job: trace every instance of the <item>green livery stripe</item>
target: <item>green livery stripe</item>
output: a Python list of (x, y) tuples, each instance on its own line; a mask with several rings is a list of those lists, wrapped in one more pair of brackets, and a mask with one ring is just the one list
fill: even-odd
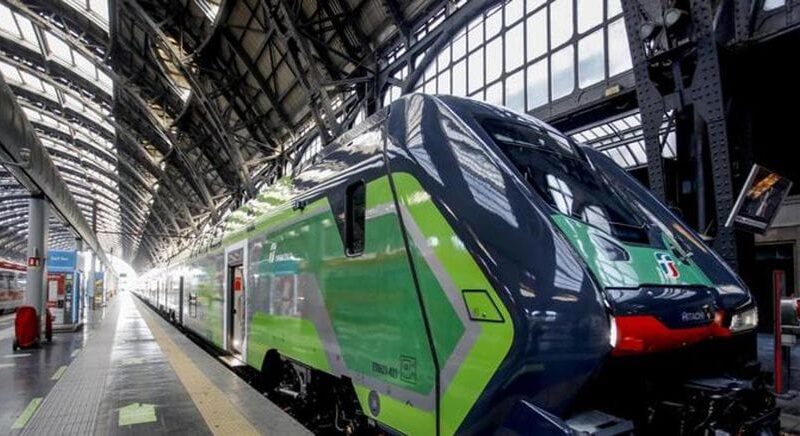
[[(327, 198), (320, 199), (298, 211), (288, 206), (278, 207), (255, 222), (255, 230), (228, 235), (226, 244), (249, 237), (247, 363), (260, 370), (265, 353), (271, 349), (315, 369), (352, 378), (362, 408), (371, 417), (368, 400), (371, 391), (380, 398), (380, 413), (374, 417), (386, 425), (407, 434), (429, 434), (435, 431), (435, 370), (388, 176), (367, 183), (367, 218), (364, 253), (356, 257), (345, 256), (341, 236)], [(514, 334), (511, 322), (477, 322), (469, 320), (461, 289), (486, 290), (485, 300), (475, 300), (481, 308), (492, 306), (494, 313), (489, 316), (509, 321), (509, 314), (479, 267), (419, 183), (409, 174), (397, 174), (394, 179), (411, 236), (409, 247), (431, 327), (435, 350), (442, 367), (441, 430), (446, 434), (455, 432), (509, 351)], [(192, 268), (201, 272), (195, 283), (208, 338), (222, 345), (222, 302), (224, 251), (192, 263)]]
[[(630, 261), (612, 261), (607, 259), (603, 253), (598, 252), (596, 243), (591, 240), (591, 232), (602, 234), (606, 233), (585, 223), (561, 214), (554, 214), (550, 217), (556, 225), (580, 254), (604, 288), (636, 288), (642, 284), (663, 285), (700, 285), (711, 286), (712, 283), (699, 267), (689, 260), (685, 262), (675, 261), (675, 265), (681, 275), (676, 279), (667, 278), (660, 270), (656, 257), (657, 253), (671, 253), (669, 249), (629, 244), (617, 241), (630, 255)], [(670, 244), (667, 239), (665, 243)]]
[[(482, 271), (431, 199), (429, 195), (412, 175), (405, 173), (397, 173), (393, 175), (400, 203), (406, 208), (428, 242), (429, 247), (459, 291), (466, 289), (485, 289), (504, 319), (511, 320), (507, 310)], [(493, 376), (510, 349), (513, 339), (513, 327), (510, 321), (500, 323), (479, 323), (480, 331), (473, 346), (468, 352), (444, 391), (440, 406), (441, 414), (441, 430), (443, 434), (452, 434), (456, 431)]]
[(322, 342), (313, 323), (309, 320), (296, 317), (284, 316), (272, 316), (259, 311), (253, 315), (250, 333), (246, 360), (249, 365), (255, 368), (261, 368), (265, 354), (271, 348), (279, 349), (282, 355), (306, 364), (323, 371), (330, 372), (330, 366), (326, 358)]
[[(379, 398), (380, 410), (378, 415), (381, 422), (386, 425), (394, 429), (410, 435), (431, 435), (435, 434), (435, 419), (433, 411), (425, 411), (414, 407), (404, 402), (387, 395), (379, 394)], [(369, 408), (369, 395), (370, 389), (354, 382), (355, 391), (363, 411), (366, 416), (373, 416)]]

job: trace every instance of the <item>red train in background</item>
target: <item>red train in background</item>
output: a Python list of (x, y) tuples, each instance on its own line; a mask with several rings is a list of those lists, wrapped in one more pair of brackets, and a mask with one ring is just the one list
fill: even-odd
[(12, 312), (23, 305), (26, 282), (26, 265), (19, 263), (0, 259), (0, 314)]

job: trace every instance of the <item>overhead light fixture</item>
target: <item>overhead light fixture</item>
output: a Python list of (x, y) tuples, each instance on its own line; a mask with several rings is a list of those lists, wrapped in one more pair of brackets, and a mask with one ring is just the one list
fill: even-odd
[(641, 40), (646, 41), (652, 39), (657, 30), (659, 26), (655, 23), (649, 21), (642, 24), (639, 29), (639, 35)]
[(670, 8), (665, 11), (664, 16), (664, 23), (667, 28), (671, 28), (680, 22), (685, 16), (689, 16), (687, 12), (681, 9), (675, 8)]

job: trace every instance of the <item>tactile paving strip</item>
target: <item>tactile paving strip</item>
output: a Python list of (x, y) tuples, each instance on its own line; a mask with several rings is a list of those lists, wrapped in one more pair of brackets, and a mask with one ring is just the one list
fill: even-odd
[(225, 394), (227, 401), (262, 434), (289, 435), (312, 435), (309, 431), (290, 416), (222, 364), (160, 317), (153, 315), (151, 310), (146, 306), (135, 299), (137, 307), (154, 335), (156, 325), (165, 334), (180, 351), (182, 355), (195, 365), (209, 381)]
[(120, 304), (112, 304), (109, 308), (102, 328), (96, 329), (85, 347), (63, 373), (61, 377), (43, 401), (21, 434), (26, 435), (90, 435), (94, 433), (99, 408), (104, 395), (106, 381), (110, 366), (110, 359), (120, 308)]
[(141, 311), (143, 318), (175, 371), (212, 432), (219, 435), (259, 435), (260, 433), (228, 400), (226, 395), (209, 380), (165, 333), (155, 322), (150, 314), (145, 311)]

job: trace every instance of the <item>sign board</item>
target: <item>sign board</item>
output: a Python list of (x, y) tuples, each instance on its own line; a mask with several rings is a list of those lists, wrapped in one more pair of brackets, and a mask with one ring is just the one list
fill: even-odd
[(775, 218), (782, 203), (792, 186), (792, 181), (758, 165), (754, 165), (726, 222), (726, 227), (734, 226), (739, 229), (763, 235), (768, 229)]
[(48, 250), (48, 271), (67, 272), (73, 272), (77, 267), (77, 251), (59, 250)]
[(27, 262), (27, 266), (30, 267), (37, 267), (41, 266), (41, 263), (42, 259), (38, 257), (29, 257)]

